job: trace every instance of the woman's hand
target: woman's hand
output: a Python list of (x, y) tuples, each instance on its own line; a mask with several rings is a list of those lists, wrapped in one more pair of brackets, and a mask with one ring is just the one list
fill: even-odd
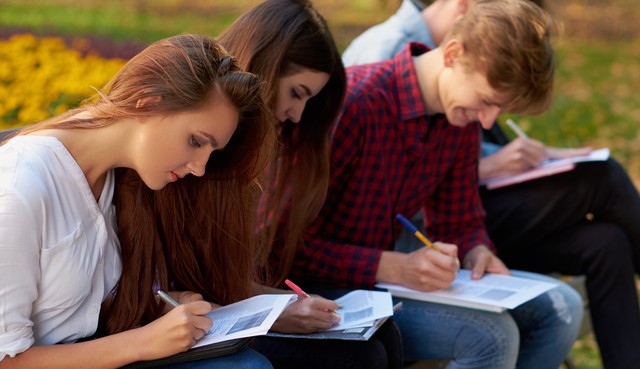
[(211, 319), (205, 316), (211, 309), (211, 304), (205, 301), (200, 300), (184, 303), (168, 311), (165, 315), (146, 325), (144, 327), (138, 328), (141, 335), (140, 346), (143, 350), (141, 360), (148, 360), (161, 358), (185, 351), (192, 347), (211, 327), (213, 323)]
[(308, 298), (299, 299), (295, 302), (290, 304), (282, 313), (273, 325), (272, 330), (284, 333), (310, 333), (329, 328), (336, 324), (340, 321), (340, 316), (336, 311), (340, 306), (334, 301), (323, 298), (319, 296), (312, 295)]
[[(169, 291), (168, 293), (179, 305), (191, 302), (198, 301), (203, 301), (204, 299), (202, 295), (198, 293), (191, 291)], [(174, 307), (167, 305), (164, 310), (165, 315), (169, 311)], [(220, 307), (218, 304), (210, 303), (212, 309)]]

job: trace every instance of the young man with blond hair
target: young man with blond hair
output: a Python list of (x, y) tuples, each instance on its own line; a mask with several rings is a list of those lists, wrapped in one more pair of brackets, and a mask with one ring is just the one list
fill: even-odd
[[(422, 44), (410, 44), (391, 60), (348, 68), (348, 90), (344, 108), (331, 134), (331, 177), (325, 204), (305, 235), (305, 242), (299, 249), (291, 272), (308, 290), (328, 296), (343, 294), (344, 289), (373, 288), (377, 282), (387, 282), (427, 291), (450, 286), (461, 264), (478, 279), (486, 272), (505, 274), (511, 273), (496, 255), (483, 223), (484, 214), (478, 194), (477, 162), (479, 146), (479, 124), (489, 127), (501, 112), (540, 113), (550, 105), (555, 61), (550, 42), (551, 20), (545, 12), (524, 0), (486, 1), (478, 0), (456, 24), (441, 46), (430, 51)], [(449, 359), (452, 367), (499, 369), (518, 368), (557, 369), (574, 343), (582, 317), (582, 303), (578, 294), (566, 285), (544, 276), (527, 274), (557, 284), (553, 289), (511, 311), (498, 314), (401, 298), (405, 306), (393, 316), (402, 332), (406, 360)], [(395, 218), (396, 213), (413, 214), (422, 209), (429, 221), (428, 235), (441, 251), (423, 248), (407, 254), (393, 250), (402, 226)]]
[[(640, 268), (640, 195), (623, 167), (614, 158), (604, 162), (580, 163), (571, 171), (495, 190), (480, 189), (480, 196), (487, 214), (485, 224), (502, 260), (511, 268), (543, 273), (556, 272), (571, 275), (586, 275), (586, 284), (591, 320), (605, 369), (634, 368), (640, 360), (640, 313), (635, 278)], [(464, 13), (472, 0), (436, 0), (424, 8), (419, 0), (404, 0), (397, 12), (385, 22), (372, 27), (356, 38), (342, 55), (346, 65), (361, 64), (390, 59), (410, 41), (417, 41), (433, 48), (442, 41), (442, 36)], [(533, 138), (521, 137), (509, 141), (496, 124), (492, 129), (483, 131), (479, 172), (480, 180), (502, 175), (519, 173), (539, 164), (542, 160), (586, 153), (586, 149), (562, 149), (547, 146)], [(414, 238), (404, 232), (399, 242), (406, 244)], [(542, 1), (531, 1), (541, 6)], [(421, 223), (416, 216), (416, 224)]]

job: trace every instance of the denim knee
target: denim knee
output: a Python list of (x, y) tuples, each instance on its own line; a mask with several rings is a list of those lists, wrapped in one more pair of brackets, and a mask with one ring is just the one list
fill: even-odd
[(405, 359), (411, 360), (432, 359), (442, 359), (451, 361), (449, 368), (500, 369), (511, 369), (515, 367), (519, 345), (519, 333), (517, 325), (511, 316), (506, 313), (499, 314), (464, 308), (406, 299), (401, 299), (404, 307), (394, 315), (394, 319), (400, 328), (404, 345)]

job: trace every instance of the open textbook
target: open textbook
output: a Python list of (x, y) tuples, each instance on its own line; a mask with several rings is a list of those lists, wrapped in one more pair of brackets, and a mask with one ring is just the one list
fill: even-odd
[(251, 337), (265, 335), (282, 312), (295, 295), (291, 294), (266, 294), (256, 296), (225, 306), (213, 310), (206, 315), (213, 320), (213, 327), (188, 351), (160, 359), (133, 363), (123, 368), (151, 368), (159, 366), (191, 361), (233, 353), (238, 351), (247, 345)]
[(576, 164), (581, 162), (604, 161), (608, 160), (610, 153), (608, 147), (603, 149), (593, 150), (590, 154), (582, 156), (578, 156), (570, 158), (549, 160), (536, 167), (519, 174), (495, 177), (482, 182), (481, 185), (484, 185), (489, 190), (508, 186), (560, 173), (569, 171), (574, 169)]
[(341, 307), (338, 312), (341, 316), (341, 321), (335, 326), (327, 330), (308, 334), (294, 334), (275, 332), (269, 332), (267, 336), (294, 338), (323, 339), (360, 340), (368, 340), (393, 313), (399, 309), (401, 305), (393, 306), (391, 293), (382, 291), (354, 290), (335, 300)]
[(458, 306), (496, 312), (501, 312), (507, 309), (512, 309), (529, 300), (534, 298), (556, 286), (552, 283), (519, 277), (494, 274), (487, 274), (478, 280), (471, 280), (471, 271), (462, 269), (458, 273), (455, 280), (449, 288), (430, 292), (426, 292), (415, 290), (394, 284), (380, 283), (375, 286), (383, 289), (387, 289), (393, 296), (411, 299)]

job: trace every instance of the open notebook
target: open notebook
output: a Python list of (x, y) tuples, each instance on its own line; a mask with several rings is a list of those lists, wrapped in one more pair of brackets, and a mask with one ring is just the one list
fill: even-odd
[(504, 187), (516, 184), (565, 172), (573, 170), (577, 163), (585, 162), (602, 161), (608, 160), (610, 153), (609, 148), (605, 148), (592, 151), (589, 155), (579, 156), (571, 158), (550, 160), (543, 163), (539, 166), (519, 174), (513, 175), (502, 176), (489, 179), (480, 184), (490, 190)]

